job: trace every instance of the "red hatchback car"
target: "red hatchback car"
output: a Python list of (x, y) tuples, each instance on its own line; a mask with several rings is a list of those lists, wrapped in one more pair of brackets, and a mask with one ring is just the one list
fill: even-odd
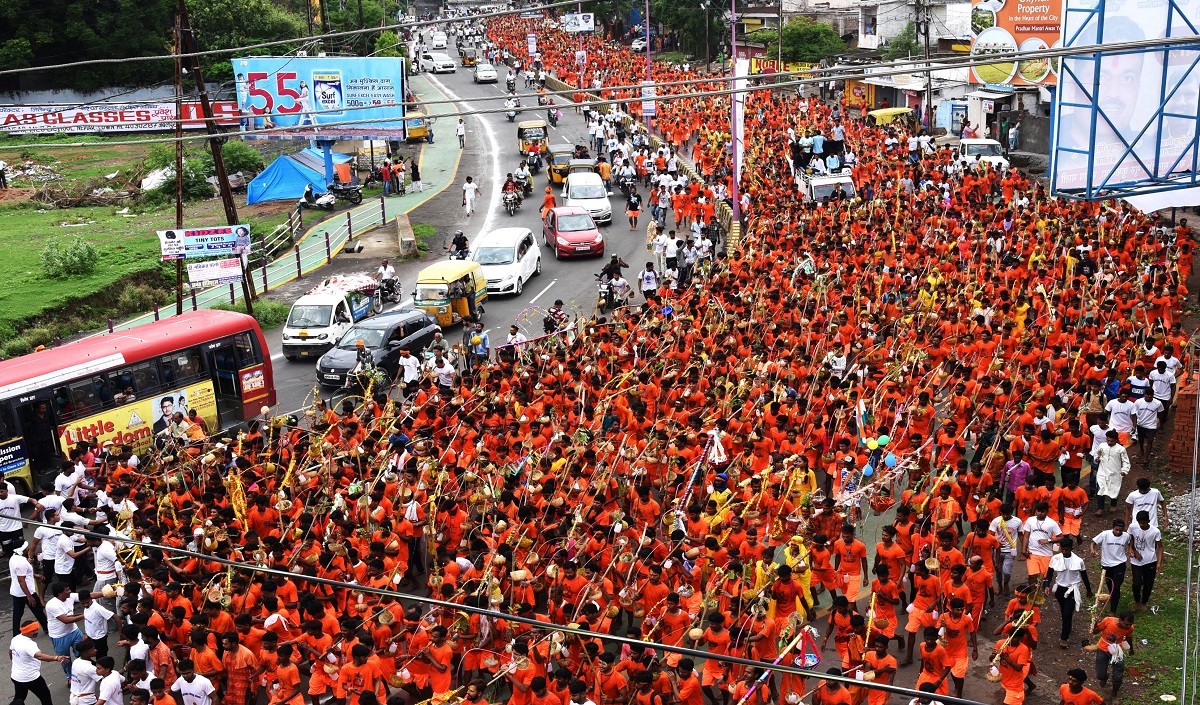
[(557, 258), (592, 255), (604, 255), (604, 240), (589, 212), (582, 207), (555, 207), (548, 212), (543, 223), (543, 237), (547, 247), (551, 248)]

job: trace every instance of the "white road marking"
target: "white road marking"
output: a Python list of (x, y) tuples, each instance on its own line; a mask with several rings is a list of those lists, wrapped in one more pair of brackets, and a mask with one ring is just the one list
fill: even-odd
[(554, 279), (542, 290), (527, 303), (531, 305), (535, 303), (557, 283), (559, 279)]
[[(491, 197), (489, 206), (478, 234), (490, 231), (500, 208), (501, 193), (500, 186), (503, 182), (500, 160), (500, 147), (493, 132), (481, 116), (475, 116), (483, 125), (485, 135), (489, 144), (492, 160), (492, 170)], [(438, 86), (442, 92), (453, 100), (465, 111), (470, 112), (472, 107), (433, 75), (428, 75), (427, 79)]]

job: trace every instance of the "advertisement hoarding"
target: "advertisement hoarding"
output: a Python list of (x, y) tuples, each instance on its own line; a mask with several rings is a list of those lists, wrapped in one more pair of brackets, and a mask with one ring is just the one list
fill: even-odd
[[(0, 105), (0, 132), (15, 134), (60, 133), (77, 134), (108, 132), (141, 132), (174, 131), (177, 117), (174, 102), (148, 102), (144, 103), (102, 103), (87, 105)], [(230, 101), (215, 101), (211, 103), (216, 123), (225, 126), (239, 125), (237, 103)], [(185, 102), (181, 105), (185, 130), (204, 129), (203, 114), (199, 102)]]
[(641, 114), (645, 117), (653, 117), (656, 113), (655, 99), (657, 94), (657, 89), (655, 84), (651, 81), (643, 81), (641, 89)]
[(163, 261), (229, 255), (242, 255), (250, 248), (250, 228), (241, 224), (203, 228), (163, 230), (157, 232), (160, 242), (160, 248)]
[(240, 259), (233, 258), (200, 262), (188, 262), (187, 267), (188, 281), (192, 287), (202, 286), (214, 284), (233, 283), (242, 281), (242, 267)]
[(846, 83), (845, 96), (845, 100), (848, 107), (856, 109), (860, 109), (865, 106), (869, 110), (875, 107), (875, 85), (852, 79), (848, 79)]
[[(1163, 48), (1075, 55), (1063, 58), (1054, 114), (1051, 170), (1053, 191), (1097, 199), (1114, 190), (1144, 192), (1188, 187), (1197, 181), (1195, 169), (1200, 105), (1200, 50)], [(1179, 0), (1132, 4), (1100, 0), (1066, 0), (1062, 45), (1076, 47), (1198, 35), (1193, 6), (1190, 26), (1187, 20), (1190, 3)]]
[[(1062, 15), (1062, 3), (1056, 0), (973, 0), (971, 14), (971, 54), (978, 56), (1003, 52), (1036, 51), (1058, 46)], [(990, 85), (1020, 86), (1055, 85), (1057, 81), (1056, 65), (1052, 66), (1050, 59), (1043, 58), (1024, 61), (1009, 61), (971, 67), (970, 78), (972, 82)]]
[(178, 410), (186, 414), (189, 409), (195, 409), (208, 424), (210, 429), (220, 428), (212, 382), (205, 381), (185, 387), (131, 402), (61, 425), (58, 430), (61, 447), (73, 447), (77, 441), (96, 439), (101, 443), (111, 440), (117, 446), (127, 443), (134, 447), (134, 452), (141, 454), (148, 450), (155, 435), (167, 427), (171, 414)]
[(247, 135), (248, 138), (281, 139), (399, 139), (404, 137), (404, 119), (405, 75), (403, 59), (396, 57), (254, 57), (233, 60), (238, 103), (244, 116), (243, 128), (254, 130), (278, 130), (267, 134)]
[(569, 13), (563, 15), (562, 24), (562, 30), (566, 33), (572, 33), (593, 32), (595, 28), (594, 21), (594, 14), (590, 13)]
[(755, 56), (750, 58), (750, 72), (755, 75), (762, 74), (810, 72), (818, 65), (806, 62), (783, 62), (782, 69), (779, 62), (772, 58), (765, 56)]

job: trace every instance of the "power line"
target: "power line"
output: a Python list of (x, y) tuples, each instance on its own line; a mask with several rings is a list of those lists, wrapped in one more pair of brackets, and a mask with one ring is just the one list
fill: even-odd
[[(120, 543), (128, 546), (161, 551), (246, 571), (287, 578), (303, 582), (416, 602), (427, 606), (506, 620), (549, 631), (556, 631), (583, 639), (595, 639), (671, 652), (695, 658), (712, 660), (828, 681), (835, 681), (847, 686), (874, 688), (912, 698), (925, 698), (929, 694), (895, 685), (863, 681), (850, 677), (832, 675), (781, 663), (777, 665), (727, 654), (714, 654), (698, 649), (659, 643), (550, 623), (515, 614), (406, 593), (391, 589), (374, 587), (251, 564), (177, 547), (162, 545), (121, 536), (71, 528), (64, 533)], [(30, 526), (51, 528), (62, 531), (64, 527), (17, 515), (6, 517)], [(947, 705), (983, 705), (977, 701), (939, 695), (936, 700)]]
[[(454, 19), (410, 21), (375, 27), (326, 33), (304, 37), (276, 40), (227, 49), (204, 50), (176, 55), (158, 55), (112, 59), (96, 59), (74, 62), (17, 69), (0, 70), (0, 76), (37, 71), (49, 71), (76, 67), (121, 63), (155, 61), (174, 61), (177, 57), (184, 58), (228, 55), (246, 51), (307, 42), (368, 34), (391, 30), (440, 24), (458, 21)], [(560, 1), (514, 10), (506, 10), (480, 14), (462, 18), (462, 20), (473, 20), (576, 5), (579, 0), (560, 0)]]
[[(785, 72), (769, 75), (769, 77), (815, 75), (809, 78), (797, 78), (764, 86), (750, 86), (658, 95), (655, 100), (664, 102), (804, 86), (839, 80), (857, 80), (927, 71), (941, 71), (1040, 58), (1068, 57), (1100, 53), (1118, 53), (1157, 48), (1177, 48), (1200, 44), (1195, 36), (1181, 36), (1030, 51), (1015, 51), (984, 55), (933, 57), (927, 62), (922, 59), (890, 62), (885, 69), (867, 71), (867, 67), (852, 67)], [(311, 139), (321, 136), (319, 130), (353, 126), (398, 122), (401, 116), (394, 117), (336, 121), (311, 127), (284, 128), (276, 127), (240, 131), (229, 136), (274, 136), (286, 139)], [(173, 143), (177, 140), (192, 141), (208, 139), (207, 135), (187, 135), (181, 138), (171, 137), (105, 141), (110, 146), (140, 144)], [(0, 151), (32, 149), (79, 148), (95, 142), (56, 142), (36, 144), (0, 145)], [(659, 87), (690, 85), (702, 83), (730, 83), (731, 76), (719, 76), (654, 83)], [(454, 117), (504, 113), (507, 107), (451, 111), (432, 117)], [(366, 109), (378, 109), (379, 105), (312, 111), (303, 114), (317, 115), (328, 112), (342, 113)], [(638, 100), (634, 97), (588, 101), (591, 106), (615, 105)], [(601, 92), (641, 89), (643, 83), (598, 88)], [(546, 96), (572, 96), (582, 89), (543, 92)], [(446, 100), (420, 101), (426, 105), (452, 104), (460, 101)], [(492, 101), (506, 99), (504, 95), (478, 97), (474, 101)], [(304, 131), (303, 135), (288, 135), (291, 130)], [(170, 125), (176, 121), (160, 121)], [(533, 98), (538, 94), (523, 94)]]

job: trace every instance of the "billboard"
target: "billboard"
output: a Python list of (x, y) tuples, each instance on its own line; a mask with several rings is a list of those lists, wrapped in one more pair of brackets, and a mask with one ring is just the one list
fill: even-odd
[[(1200, 52), (1192, 42), (1187, 49), (1170, 47), (1078, 54), (1063, 58), (1053, 117), (1051, 176), (1054, 193), (1092, 199), (1178, 189), (1197, 185), (1197, 137), (1200, 121)], [(1109, 0), (1066, 0), (1062, 46), (1074, 47), (1179, 37), (1200, 37), (1200, 23), (1196, 20), (1194, 0), (1162, 0), (1134, 4)]]
[(245, 253), (250, 248), (250, 228), (241, 224), (203, 228), (163, 230), (156, 232), (159, 238), (162, 261), (168, 261), (201, 257), (239, 255)]
[(846, 79), (845, 98), (846, 105), (850, 108), (859, 109), (865, 107), (869, 110), (875, 107), (875, 86), (858, 80)]
[(402, 139), (404, 135), (404, 115), (405, 81), (404, 60), (397, 57), (254, 57), (233, 60), (238, 101), (243, 117), (243, 128), (249, 130), (274, 130), (264, 134), (247, 134), (248, 138), (271, 139)]
[(189, 262), (187, 266), (188, 280), (192, 287), (216, 284), (231, 283), (242, 281), (242, 264), (239, 258), (233, 258), (198, 262)]
[(155, 435), (167, 428), (170, 417), (176, 410), (186, 414), (189, 409), (195, 409), (208, 424), (210, 429), (220, 428), (213, 386), (209, 380), (188, 386), (121, 405), (114, 408), (64, 424), (58, 430), (61, 447), (70, 447), (80, 440), (98, 439), (100, 443), (110, 440), (117, 446), (127, 443), (134, 446), (135, 453), (142, 454), (149, 448)]
[(808, 72), (817, 67), (817, 64), (802, 62), (783, 62), (781, 67), (780, 63), (774, 59), (763, 56), (755, 56), (750, 58), (750, 73), (756, 74), (794, 73)]
[[(1058, 46), (1062, 17), (1060, 0), (972, 0), (971, 21), (971, 54), (977, 56), (1008, 52), (1043, 50)], [(970, 78), (971, 82), (999, 86), (1053, 86), (1057, 80), (1056, 66), (1047, 58), (1021, 61), (1008, 61), (971, 67)]]
[(594, 14), (590, 13), (569, 13), (563, 15), (562, 24), (562, 31), (566, 33), (572, 33), (593, 32), (595, 28), (594, 21)]
[[(0, 132), (12, 134), (63, 133), (76, 134), (111, 132), (150, 132), (171, 131), (175, 130), (176, 110), (175, 102), (148, 102), (144, 103), (101, 103), (86, 105), (0, 105)], [(239, 125), (237, 103), (230, 101), (212, 101), (211, 105), (217, 124), (227, 126)], [(185, 102), (181, 104), (184, 130), (204, 129), (203, 113), (199, 102)]]
[(651, 117), (656, 115), (656, 110), (655, 99), (657, 95), (657, 89), (656, 84), (652, 81), (642, 81), (641, 91), (641, 114), (645, 117)]

